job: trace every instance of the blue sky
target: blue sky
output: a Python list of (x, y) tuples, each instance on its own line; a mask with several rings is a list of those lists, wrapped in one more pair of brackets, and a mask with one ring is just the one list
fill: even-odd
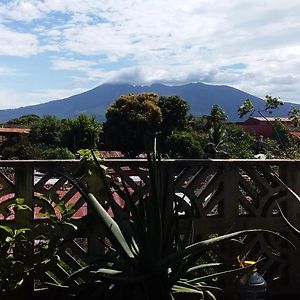
[(6, 0), (0, 0), (0, 109), (17, 107), (35, 104), (66, 97), (82, 92), (106, 82), (123, 82), (146, 85), (157, 82), (174, 85), (196, 82), (230, 85), (261, 97), (269, 94), (287, 101), (300, 103), (300, 0), (234, 0), (228, 1), (206, 0)]

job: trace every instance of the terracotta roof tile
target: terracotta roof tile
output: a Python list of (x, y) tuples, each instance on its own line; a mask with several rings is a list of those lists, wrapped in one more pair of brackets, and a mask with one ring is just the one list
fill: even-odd
[(300, 139), (300, 132), (298, 131), (294, 131), (296, 132), (289, 132), (290, 134), (299, 139)]
[(27, 134), (29, 134), (30, 130), (29, 128), (21, 128), (5, 127), (0, 127), (0, 134), (3, 133), (5, 134), (10, 133)]

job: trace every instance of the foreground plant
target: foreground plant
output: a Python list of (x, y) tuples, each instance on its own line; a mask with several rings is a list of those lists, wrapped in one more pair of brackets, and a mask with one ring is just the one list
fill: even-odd
[[(148, 158), (150, 186), (149, 195), (140, 198), (135, 203), (124, 181), (121, 188), (112, 182), (109, 184), (105, 169), (98, 161), (93, 152), (86, 151), (85, 156), (89, 170), (88, 186), (77, 185), (90, 207), (96, 219), (104, 227), (103, 240), (106, 250), (98, 254), (98, 259), (72, 274), (63, 284), (56, 287), (79, 297), (85, 296), (91, 299), (130, 299), (134, 300), (145, 299), (174, 299), (174, 295), (178, 293), (194, 293), (198, 295), (198, 299), (215, 299), (215, 295), (219, 288), (203, 283), (209, 278), (240, 271), (242, 268), (197, 277), (191, 276), (193, 272), (218, 266), (220, 264), (196, 264), (204, 255), (209, 248), (223, 241), (247, 234), (262, 232), (280, 236), (276, 233), (267, 230), (257, 229), (240, 231), (193, 243), (190, 229), (185, 234), (185, 238), (181, 240), (178, 229), (179, 215), (178, 207), (175, 197), (171, 195), (165, 180), (164, 171), (160, 160), (155, 153), (153, 158)], [(114, 191), (118, 192), (125, 201), (123, 209), (114, 199)], [(83, 279), (85, 283), (76, 288), (70, 288), (73, 281)], [(95, 183), (102, 196), (99, 200), (90, 190), (95, 190)], [(109, 206), (111, 213), (106, 212)]]
[[(60, 246), (63, 244), (64, 240), (56, 229), (71, 226), (74, 228), (73, 224), (67, 222), (72, 212), (72, 207), (61, 208), (60, 202), (54, 207), (59, 210), (62, 216), (61, 220), (57, 219), (56, 215), (45, 213), (39, 216), (43, 217), (45, 222), (40, 223), (33, 226), (27, 226), (18, 225), (18, 219), (23, 217), (19, 215), (19, 211), (27, 213), (33, 214), (31, 206), (26, 205), (25, 199), (21, 198), (17, 198), (13, 204), (8, 207), (9, 214), (17, 216), (15, 222), (12, 226), (6, 225), (0, 225), (0, 299), (7, 300), (14, 299), (32, 299), (34, 290), (34, 275), (39, 273), (43, 269), (43, 265), (50, 260), (54, 259), (59, 260), (59, 258), (56, 254)], [(52, 204), (52, 198), (42, 195), (39, 197), (51, 204)]]

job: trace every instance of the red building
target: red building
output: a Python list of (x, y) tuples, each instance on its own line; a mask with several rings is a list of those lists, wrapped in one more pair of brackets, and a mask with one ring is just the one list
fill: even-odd
[(284, 124), (288, 126), (292, 125), (292, 121), (288, 118), (282, 118), (266, 117), (268, 118), (260, 117), (250, 117), (249, 119), (244, 122), (243, 127), (245, 131), (255, 134), (256, 136), (271, 137), (273, 136), (273, 130), (272, 123), (273, 123), (277, 120), (281, 121)]

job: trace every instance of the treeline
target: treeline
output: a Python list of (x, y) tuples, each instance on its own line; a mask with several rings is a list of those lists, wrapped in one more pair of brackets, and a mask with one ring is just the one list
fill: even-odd
[[(31, 128), (30, 134), (11, 137), (1, 144), (0, 153), (3, 159), (53, 159), (74, 158), (78, 149), (119, 150), (127, 157), (133, 157), (153, 149), (154, 136), (158, 136), (159, 147), (164, 157), (175, 158), (253, 158), (256, 153), (264, 153), (268, 157), (284, 157), (286, 152), (282, 152), (282, 147), (290, 148), (294, 158), (298, 155), (298, 144), (288, 134), (284, 127), (277, 123), (278, 130), (276, 137), (272, 139), (264, 139), (263, 143), (257, 140), (255, 136), (244, 131), (241, 125), (227, 123), (227, 116), (220, 106), (214, 105), (211, 110), (210, 115), (197, 117), (190, 114), (188, 102), (178, 96), (160, 96), (150, 93), (123, 95), (110, 106), (106, 114), (106, 121), (100, 125), (95, 118), (85, 115), (81, 115), (73, 119), (59, 119), (53, 116), (45, 116), (41, 118), (35, 115), (29, 115), (8, 121), (9, 125), (26, 126)], [(286, 145), (278, 140), (278, 131)]]
[(90, 117), (86, 115), (80, 115), (79, 117), (72, 119), (63, 119), (61, 120), (53, 116), (48, 115), (41, 118), (35, 115), (28, 115), (16, 119), (10, 120), (7, 125), (14, 126), (25, 126), (31, 129), (29, 135), (16, 135), (9, 138), (1, 145), (0, 152), (2, 156), (2, 159), (63, 159), (74, 158), (77, 151), (84, 148), (94, 149), (99, 146), (99, 141), (100, 125), (94, 117)]

